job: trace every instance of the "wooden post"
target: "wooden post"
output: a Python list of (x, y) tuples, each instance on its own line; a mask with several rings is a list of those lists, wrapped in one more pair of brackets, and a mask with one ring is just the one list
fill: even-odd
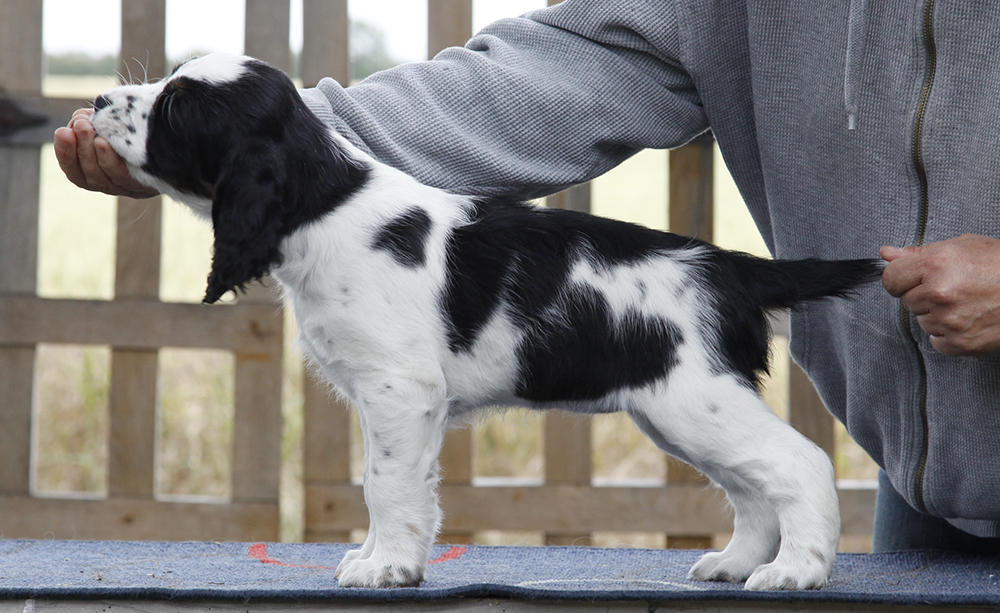
[[(328, 502), (317, 502), (321, 496), (315, 492), (326, 486), (351, 485), (350, 407), (333, 396), (324, 382), (306, 368), (303, 383), (304, 404), (303, 463), (306, 503), (304, 539), (309, 542), (348, 542), (351, 536), (350, 530), (333, 531), (321, 529), (321, 515), (315, 516), (312, 509), (324, 507)], [(347, 0), (303, 0), (304, 37), (301, 63), (303, 83), (306, 87), (313, 87), (322, 78), (329, 76), (346, 86), (349, 81), (350, 64), (349, 51), (349, 20)]]
[[(280, 343), (276, 343), (274, 350), (264, 353), (236, 351), (235, 356), (235, 383), (232, 467), (232, 498), (234, 502), (260, 502), (277, 504), (280, 491), (281, 444), (283, 431), (282, 400), (282, 352)], [(290, 69), (289, 25), (290, 17), (289, 0), (246, 0), (245, 50), (248, 54), (268, 62), (285, 71)], [(256, 330), (261, 336), (276, 335), (278, 340), (282, 338), (282, 313), (272, 289), (274, 282), (266, 278), (263, 283), (252, 282), (238, 299), (241, 304), (274, 304), (274, 321), (261, 322)], [(264, 540), (277, 538), (279, 527), (275, 516), (275, 523), (261, 527), (262, 533), (253, 537)]]
[[(587, 488), (591, 487), (592, 467), (592, 418), (588, 415), (577, 415), (555, 411), (548, 411), (545, 417), (544, 441), (545, 449), (545, 482), (547, 486), (567, 485)], [(589, 544), (592, 534), (585, 532), (546, 532), (544, 542), (548, 545), (574, 545)]]
[[(158, 354), (156, 349), (130, 349), (114, 347), (112, 351), (111, 378), (109, 400), (109, 444), (108, 485), (110, 497), (152, 498), (154, 493), (156, 412), (155, 408)], [(115, 298), (138, 298), (157, 300), (159, 295), (161, 224), (161, 197), (142, 200), (118, 197)], [(135, 59), (143, 64), (145, 77), (151, 79), (164, 76), (166, 71), (165, 50), (165, 0), (122, 0), (121, 74), (131, 74), (129, 64)]]
[(291, 58), (289, 40), (290, 18), (290, 0), (245, 0), (245, 54), (263, 60), (287, 72), (291, 70)]
[[(315, 502), (310, 499), (320, 500), (322, 494), (316, 493), (322, 488), (328, 486), (349, 486), (351, 482), (351, 438), (349, 412), (351, 407), (333, 397), (325, 384), (306, 368), (303, 383), (304, 405), (303, 465), (306, 502), (304, 538), (306, 542), (349, 542), (351, 537), (351, 530), (331, 531), (321, 529), (323, 513), (313, 514), (318, 505), (322, 508), (327, 502)], [(325, 513), (332, 510), (324, 508)]]
[[(428, 57), (433, 57), (447, 47), (464, 45), (472, 34), (472, 0), (428, 0)], [(446, 435), (440, 458), (442, 473), (442, 484), (447, 485), (470, 485), (473, 474), (472, 460), (474, 451), (472, 430), (468, 428), (449, 431)], [(442, 541), (452, 543), (471, 543), (472, 533), (458, 533), (450, 532), (441, 534)]]
[(348, 0), (303, 0), (303, 46), (301, 62), (302, 81), (305, 87), (314, 87), (323, 77), (331, 77), (344, 86), (350, 85), (349, 27)]
[[(544, 430), (545, 468), (545, 482), (547, 486), (564, 485), (587, 487), (591, 486), (592, 470), (592, 418), (588, 415), (577, 415), (554, 411), (550, 411), (545, 414)], [(548, 197), (545, 202), (548, 207), (591, 213), (591, 186), (589, 182), (570, 188)], [(576, 545), (589, 543), (592, 535), (586, 532), (546, 532), (545, 543), (549, 545)]]
[(428, 0), (428, 57), (432, 58), (445, 48), (464, 45), (472, 35), (472, 0)]
[[(138, 349), (114, 347), (112, 351), (111, 379), (109, 397), (109, 438), (108, 487), (110, 497), (133, 497), (152, 498), (154, 493), (154, 458), (156, 423), (156, 384), (158, 372), (158, 351), (154, 349)], [(161, 228), (161, 198), (157, 196), (146, 201), (119, 196), (117, 232), (115, 299), (134, 298), (158, 299), (159, 287)]]
[[(32, 295), (36, 294), (40, 149), (36, 146), (0, 147), (0, 273), (0, 294), (21, 294)], [(0, 346), (0, 466), (0, 493), (27, 494), (30, 486), (31, 424), (35, 353), (34, 344)], [(0, 90), (9, 94), (40, 95), (42, 74), (42, 3), (35, 0), (6, 0), (0, 3), (0, 79)]]
[(683, 146), (669, 152), (669, 228), (671, 232), (709, 241), (713, 240), (714, 205), (714, 140), (710, 133), (705, 133)]
[(834, 419), (827, 409), (808, 376), (797, 364), (791, 361), (789, 388), (789, 422), (800, 432), (813, 441), (833, 459), (835, 451), (835, 442)]
[[(669, 152), (669, 230), (675, 233), (711, 241), (713, 236), (714, 182), (714, 141), (710, 134), (705, 134), (679, 148)], [(679, 461), (668, 463), (667, 482), (671, 485), (705, 483), (705, 479), (697, 470)], [(711, 535), (675, 535), (667, 534), (667, 548), (697, 549), (710, 548), (712, 543)]]
[[(283, 422), (281, 410), (282, 375), (282, 353), (280, 343), (275, 343), (275, 349), (266, 353), (236, 351), (235, 356), (235, 380), (232, 485), (232, 498), (234, 502), (278, 502), (280, 485), (281, 446)], [(275, 336), (282, 339), (282, 314), (270, 289), (256, 282), (249, 285), (246, 294), (239, 296), (239, 304), (274, 304), (274, 321), (263, 323), (255, 330), (262, 336)], [(274, 525), (272, 534), (262, 534), (256, 538), (277, 538), (278, 526)], [(273, 286), (273, 280), (267, 284)]]

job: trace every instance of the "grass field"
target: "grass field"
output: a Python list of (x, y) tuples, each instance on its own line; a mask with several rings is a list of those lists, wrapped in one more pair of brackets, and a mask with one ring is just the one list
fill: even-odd
[[(159, 494), (226, 498), (229, 494), (233, 403), (233, 360), (226, 352), (162, 349), (159, 369), (156, 489)], [(107, 347), (43, 345), (38, 352), (33, 488), (39, 492), (70, 492), (99, 496), (106, 492), (107, 418), (110, 351)], [(41, 296), (108, 299), (113, 297), (115, 213), (115, 199), (75, 188), (60, 173), (50, 146), (42, 150), (41, 215), (38, 288)], [(661, 228), (666, 227), (667, 152), (647, 150), (593, 183), (593, 212)], [(181, 206), (168, 201), (163, 204), (163, 233), (160, 296), (167, 301), (200, 302), (210, 263), (211, 230)], [(542, 477), (542, 416), (524, 411), (513, 411), (486, 417), (476, 430), (476, 474), (485, 477)], [(301, 364), (294, 343), (294, 323), (288, 316), (283, 410), (285, 418), (282, 485), (282, 540), (301, 540), (302, 476), (301, 448), (302, 424)], [(597, 416), (593, 427), (594, 473), (599, 479), (663, 479), (665, 457), (622, 416)], [(722, 246), (765, 255), (766, 250), (717, 154), (715, 239)], [(774, 368), (764, 396), (780, 415), (787, 413), (787, 342), (777, 338), (774, 347)], [(112, 81), (103, 77), (49, 77), (45, 84), (47, 95), (90, 97), (108, 88)], [(840, 428), (837, 467), (841, 478), (873, 478), (874, 466)], [(597, 538), (599, 544), (662, 544), (654, 537), (635, 535), (607, 535)], [(487, 542), (533, 542), (531, 535), (490, 535), (482, 536)], [(361, 476), (360, 437), (355, 419), (353, 475)]]

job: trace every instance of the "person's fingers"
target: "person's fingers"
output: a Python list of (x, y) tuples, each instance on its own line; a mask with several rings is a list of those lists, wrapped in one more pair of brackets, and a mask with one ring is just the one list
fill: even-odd
[(75, 123), (79, 119), (84, 119), (89, 121), (93, 113), (93, 109), (85, 108), (75, 110), (68, 125), (69, 128), (73, 128)]
[(121, 192), (121, 194), (138, 199), (153, 197), (159, 193), (155, 190), (150, 188), (141, 183), (132, 176), (124, 159), (113, 149), (108, 141), (101, 137), (95, 137), (94, 144), (98, 161), (105, 174)]
[(77, 142), (77, 158), (83, 174), (86, 179), (87, 189), (115, 194), (113, 182), (106, 174), (100, 164), (94, 144), (96, 136), (92, 125), (87, 117), (78, 117), (72, 122)]
[(134, 182), (130, 175), (126, 164), (122, 158), (115, 152), (108, 141), (102, 137), (95, 137), (93, 142), (97, 161), (99, 166), (105, 174), (113, 183), (122, 187), (135, 187)]
[[(900, 297), (919, 285), (923, 279), (924, 270), (920, 263), (919, 252), (914, 248), (904, 249), (902, 253), (886, 252), (887, 247), (880, 251), (889, 262), (884, 268), (882, 278), (883, 285), (890, 295)], [(886, 258), (888, 254), (892, 259)]]
[(881, 246), (879, 250), (880, 255), (885, 261), (890, 262), (906, 254), (906, 248), (891, 246)]
[(89, 189), (89, 185), (77, 158), (77, 142), (75, 133), (71, 128), (61, 127), (55, 131), (53, 144), (56, 157), (60, 167), (70, 181), (81, 188)]

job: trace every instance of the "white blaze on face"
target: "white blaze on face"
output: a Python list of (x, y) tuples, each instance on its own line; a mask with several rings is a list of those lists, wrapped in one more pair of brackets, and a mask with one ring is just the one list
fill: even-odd
[(248, 57), (222, 53), (215, 53), (190, 60), (182, 65), (168, 80), (180, 77), (184, 77), (213, 84), (221, 84), (237, 80), (246, 70), (246, 63), (249, 59)]

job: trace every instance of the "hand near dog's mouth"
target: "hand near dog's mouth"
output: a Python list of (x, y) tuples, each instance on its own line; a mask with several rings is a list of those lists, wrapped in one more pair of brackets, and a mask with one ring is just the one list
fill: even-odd
[(148, 198), (158, 195), (158, 192), (140, 183), (132, 177), (125, 162), (104, 138), (96, 135), (94, 128), (90, 121), (93, 109), (77, 109), (67, 126), (58, 128), (54, 135), (54, 151), (60, 167), (69, 180), (77, 186), (90, 191), (95, 191), (117, 196), (125, 196), (137, 199)]

